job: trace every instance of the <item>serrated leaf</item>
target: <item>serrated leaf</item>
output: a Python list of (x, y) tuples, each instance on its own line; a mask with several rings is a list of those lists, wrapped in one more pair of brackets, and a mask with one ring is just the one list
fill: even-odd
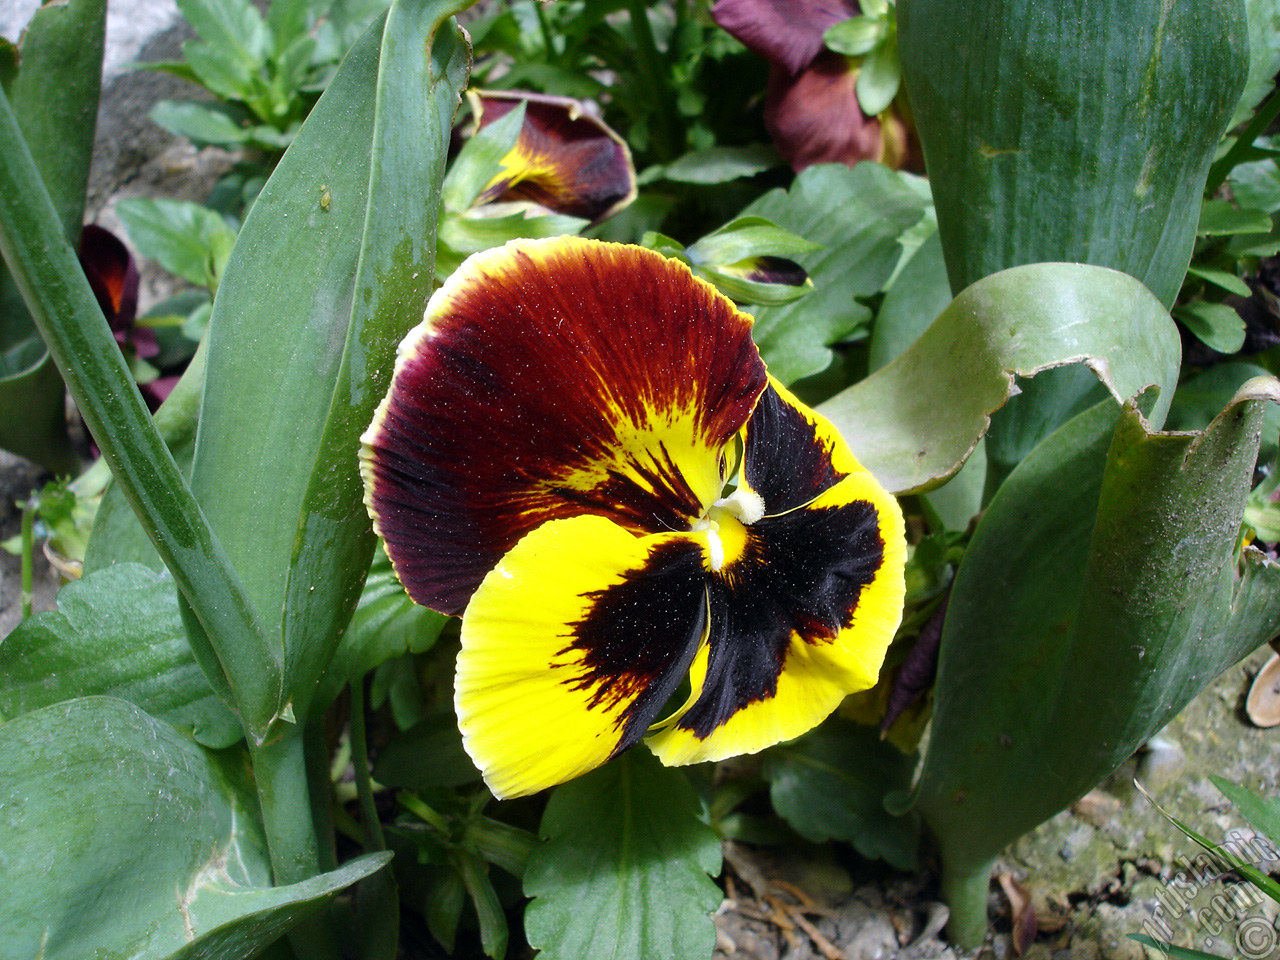
[(231, 746), (244, 736), (238, 718), (217, 698), (193, 657), (180, 619), (176, 588), (167, 573), (156, 573), (138, 564), (124, 563), (90, 574), (64, 587), (58, 596), (59, 610), (39, 613), (20, 624), (0, 644), (0, 674), (7, 679), (0, 691), (0, 714), (10, 718), (77, 697), (103, 695), (127, 700), (161, 720), (192, 729), (197, 742), (216, 748)]
[(235, 765), (202, 748), (180, 731), (121, 700), (95, 697), (64, 702), (0, 724), (0, 889), (0, 956), (72, 960), (100, 960), (121, 955), (147, 960), (255, 956), (300, 920), (322, 907), (336, 891), (386, 865), (388, 854), (374, 854), (346, 864), (338, 870), (292, 886), (270, 887), (270, 865), (252, 794), (239, 784)]
[(164, 199), (129, 198), (119, 201), (116, 210), (131, 240), (141, 255), (155, 260), (172, 273), (206, 289), (216, 289), (237, 234), (220, 214), (193, 202)]
[(1179, 320), (1198, 338), (1208, 346), (1220, 353), (1233, 354), (1242, 347), (1246, 335), (1245, 321), (1237, 311), (1226, 304), (1198, 300), (1174, 307), (1173, 316)]
[(681, 770), (662, 767), (649, 753), (635, 749), (603, 767), (554, 790), (543, 816), (541, 832), (547, 842), (531, 856), (525, 872), (525, 893), (534, 898), (525, 911), (527, 938), (545, 960), (644, 960), (710, 956), (716, 940), (710, 914), (721, 902), (721, 893), (708, 877), (720, 871), (720, 844), (714, 833), (698, 819), (698, 800)]
[(829, 348), (868, 321), (872, 313), (856, 299), (874, 295), (890, 277), (903, 251), (897, 239), (922, 218), (928, 203), (904, 178), (876, 163), (864, 162), (851, 169), (838, 164), (812, 166), (799, 174), (789, 190), (773, 190), (748, 206), (741, 215), (762, 217), (799, 236), (824, 245), (822, 250), (794, 257), (814, 281), (813, 293), (789, 305), (756, 308), (754, 335), (771, 373), (785, 383), (827, 369), (834, 355)]
[(893, 745), (880, 739), (876, 728), (833, 717), (807, 737), (768, 752), (764, 772), (770, 783), (770, 795), (775, 810), (801, 835), (817, 844), (835, 840), (850, 842), (864, 858), (882, 858), (899, 870), (916, 870), (916, 854), (920, 836), (920, 821), (915, 812), (893, 817), (884, 807), (884, 798), (889, 792), (908, 789), (919, 757), (905, 755)]

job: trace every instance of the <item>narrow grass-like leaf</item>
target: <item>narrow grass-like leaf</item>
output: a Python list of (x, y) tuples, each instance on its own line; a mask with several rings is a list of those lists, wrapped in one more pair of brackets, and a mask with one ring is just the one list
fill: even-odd
[(265, 737), (279, 699), (280, 660), (260, 628), (248, 597), (153, 423), (93, 293), (59, 227), (54, 210), (20, 134), (6, 97), (0, 90), (0, 248), (83, 417), (118, 482), (207, 633), (190, 637), (199, 662), (211, 674), (218, 662), (233, 688), (243, 723), (256, 736)]

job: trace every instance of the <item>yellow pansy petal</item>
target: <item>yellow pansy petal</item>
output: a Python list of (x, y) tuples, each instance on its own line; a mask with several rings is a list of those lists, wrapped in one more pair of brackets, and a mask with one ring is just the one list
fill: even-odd
[(858, 472), (838, 482), (807, 505), (779, 516), (766, 516), (751, 527), (741, 555), (712, 576), (709, 587), (711, 624), (708, 642), (691, 667), (691, 679), (698, 699), (674, 721), (657, 730), (648, 743), (665, 764), (684, 764), (754, 752), (805, 733), (831, 713), (846, 695), (872, 686), (903, 613), (905, 542), (902, 516), (896, 502), (868, 473)]
[(657, 534), (638, 538), (604, 517), (581, 516), (550, 522), (533, 531), (506, 554), (477, 590), (464, 617), (455, 688), (455, 703), (465, 747), (496, 797), (525, 795), (581, 775), (640, 740), (684, 678), (706, 630), (705, 534)]

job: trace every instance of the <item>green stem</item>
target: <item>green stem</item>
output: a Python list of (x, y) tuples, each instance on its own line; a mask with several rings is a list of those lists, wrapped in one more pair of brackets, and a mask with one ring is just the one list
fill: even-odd
[[(319, 851), (314, 825), (305, 757), (305, 740), (302, 728), (290, 727), (280, 739), (261, 745), (250, 744), (250, 752), (266, 836), (272, 864), (274, 883), (278, 886), (297, 883), (319, 874)], [(337, 942), (326, 912), (322, 911), (296, 926), (290, 933), (290, 941), (297, 956), (322, 960), (338, 960)]]
[(350, 731), (352, 750), (352, 758), (362, 819), (365, 852), (386, 850), (385, 836), (382, 830), (375, 802), (368, 758), (366, 734), (364, 678), (351, 683), (351, 708)]
[(35, 513), (35, 502), (29, 498), (22, 506), (21, 527), (21, 591), (20, 595), (21, 615), (24, 620), (32, 615), (33, 585), (34, 517)]
[(0, 251), (73, 398), (126, 497), (204, 629), (231, 688), (251, 742), (266, 739), (280, 699), (281, 658), (268, 642), (244, 589), (152, 421), (74, 253), (63, 234), (51, 200), (32, 159), (5, 94), (0, 89)]
[(1240, 163), (1246, 151), (1252, 147), (1255, 141), (1280, 114), (1280, 93), (1274, 92), (1271, 96), (1258, 110), (1246, 128), (1227, 152), (1211, 166), (1207, 179), (1204, 195), (1210, 198), (1214, 195), (1235, 166)]
[(639, 69), (654, 105), (653, 142), (659, 162), (670, 162), (680, 153), (676, 135), (676, 123), (672, 111), (673, 98), (669, 94), (668, 74), (657, 46), (648, 17), (646, 0), (628, 0), (628, 8), (632, 31), (636, 44)]
[(950, 912), (947, 930), (948, 937), (954, 945), (962, 949), (974, 949), (981, 945), (987, 934), (987, 899), (994, 859), (984, 861), (975, 867), (958, 864), (943, 851), (942, 894)]

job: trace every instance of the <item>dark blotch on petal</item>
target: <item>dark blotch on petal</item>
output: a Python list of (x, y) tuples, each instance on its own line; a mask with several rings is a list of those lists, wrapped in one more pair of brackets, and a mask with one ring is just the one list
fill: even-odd
[(763, 499), (767, 515), (779, 514), (809, 502), (844, 478), (833, 466), (831, 451), (812, 425), (796, 408), (785, 402), (771, 385), (762, 395), (748, 424), (743, 469), (747, 482)]
[(720, 273), (731, 274), (753, 282), (775, 284), (798, 287), (803, 286), (808, 280), (808, 274), (798, 263), (782, 257), (769, 255), (762, 255), (727, 265), (717, 265), (715, 269)]
[(748, 49), (793, 75), (806, 68), (824, 48), (823, 34), (831, 26), (861, 13), (858, 4), (852, 0), (719, 0), (711, 12), (716, 23), (745, 45)]
[(712, 578), (709, 586), (711, 627), (708, 667), (701, 697), (676, 724), (704, 739), (741, 709), (774, 696), (793, 631), (808, 643), (829, 642), (852, 623), (861, 592), (874, 579), (883, 562), (884, 548), (877, 511), (869, 502), (857, 501), (841, 507), (797, 510), (780, 517), (767, 517), (751, 528), (745, 555)]
[(638, 742), (686, 675), (704, 632), (707, 612), (706, 577), (700, 548), (693, 540), (665, 543), (655, 549), (643, 567), (627, 572), (623, 583), (589, 595), (592, 602), (591, 613), (573, 626), (576, 638), (568, 649), (581, 651), (586, 672), (570, 683), (576, 689), (594, 688), (592, 706), (636, 698), (623, 712), (623, 736), (613, 754), (619, 754)]

